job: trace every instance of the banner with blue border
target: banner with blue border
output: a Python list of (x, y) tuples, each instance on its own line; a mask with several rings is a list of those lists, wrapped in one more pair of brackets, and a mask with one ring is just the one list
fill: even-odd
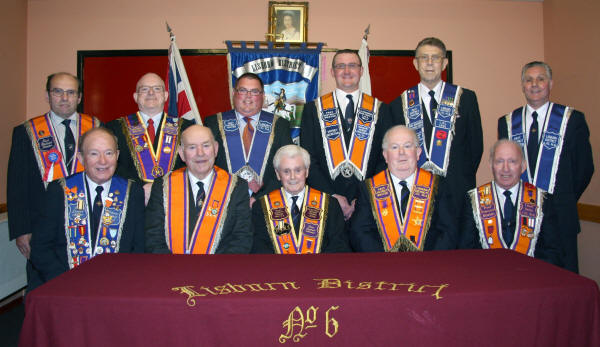
[(292, 139), (296, 142), (300, 133), (301, 114), (305, 103), (315, 99), (319, 96), (319, 81), (320, 55), (323, 43), (319, 43), (315, 49), (308, 49), (305, 43), (297, 48), (291, 48), (288, 42), (281, 48), (275, 48), (270, 41), (267, 48), (260, 48), (260, 43), (256, 42), (250, 47), (242, 40), (240, 48), (233, 48), (231, 41), (226, 41), (228, 49), (228, 61), (231, 78), (231, 88), (235, 85), (237, 78), (243, 74), (249, 72), (257, 74), (262, 80), (264, 84), (265, 98), (264, 110), (280, 116), (290, 121)]

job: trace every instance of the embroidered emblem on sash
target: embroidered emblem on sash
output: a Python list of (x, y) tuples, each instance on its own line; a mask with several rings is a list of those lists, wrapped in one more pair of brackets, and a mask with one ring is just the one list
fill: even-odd
[(211, 185), (206, 187), (207, 195), (190, 238), (189, 232), (190, 224), (188, 217), (188, 212), (194, 202), (189, 200), (188, 175), (185, 168), (178, 169), (164, 177), (163, 195), (165, 212), (165, 236), (167, 245), (173, 254), (214, 254), (219, 244), (224, 222), (227, 216), (227, 208), (231, 194), (237, 182), (237, 178), (215, 166)]
[(511, 249), (523, 254), (534, 256), (536, 243), (540, 232), (543, 217), (542, 208), (543, 200), (545, 192), (526, 182), (522, 182), (519, 189), (518, 211), (515, 217), (515, 235), (511, 245), (506, 244), (502, 233), (500, 204), (496, 192), (497, 190), (495, 182), (491, 182), (471, 190), (468, 193), (471, 199), (471, 203), (475, 224), (479, 232), (479, 237), (482, 248), (486, 249), (495, 248), (504, 248)]
[[(127, 209), (131, 182), (122, 178), (113, 175), (106, 200), (101, 214), (101, 221), (95, 242), (96, 247), (92, 250), (91, 230), (87, 203), (88, 199), (85, 187), (85, 177), (83, 172), (60, 180), (65, 196), (65, 234), (67, 242), (67, 257), (70, 270), (96, 255), (106, 253), (118, 253), (124, 220)], [(125, 192), (124, 196), (121, 192)]]
[[(559, 104), (550, 103), (548, 107), (548, 116), (543, 127), (543, 132), (537, 158), (536, 172), (530, 172), (529, 166), (520, 178), (524, 181), (530, 182), (536, 186), (552, 194), (554, 189), (563, 142), (566, 131), (567, 124), (573, 109)], [(524, 114), (526, 107), (521, 107), (505, 116), (508, 133), (508, 138), (520, 144), (524, 151), (526, 162), (528, 162), (528, 154), (526, 146), (526, 124)]]
[(285, 194), (283, 189), (276, 190), (260, 198), (260, 202), (263, 212), (269, 235), (272, 242), (275, 253), (280, 254), (320, 253), (327, 215), (329, 196), (326, 194), (312, 188), (306, 187), (304, 193), (304, 198), (299, 227), (300, 231), (298, 235), (296, 234), (291, 217), (291, 212), (285, 201)]
[(237, 175), (247, 181), (255, 180), (262, 182), (263, 177), (267, 162), (267, 158), (271, 148), (275, 134), (273, 130), (279, 117), (267, 112), (262, 111), (259, 116), (252, 142), (249, 156), (246, 156), (242, 141), (242, 132), (245, 126), (239, 126), (234, 109), (226, 112), (217, 114), (217, 121), (219, 126), (228, 168), (229, 172)]
[(152, 182), (156, 177), (161, 177), (172, 169), (175, 164), (177, 153), (176, 148), (180, 130), (178, 118), (169, 116), (165, 114), (162, 118), (159, 132), (158, 147), (155, 149), (143, 124), (142, 118), (139, 112), (120, 119), (124, 134), (126, 134), (129, 148), (138, 176), (145, 182)]
[(425, 142), (425, 137), (423, 125), (423, 113), (418, 85), (407, 90), (402, 95), (402, 100), (406, 126), (415, 131), (422, 151), (417, 164), (422, 168), (441, 176), (445, 176), (448, 168), (455, 123), (462, 93), (462, 88), (445, 82), (442, 89), (442, 96), (438, 107), (433, 126), (431, 140), (428, 151)]
[(364, 181), (371, 195), (371, 208), (382, 240), (384, 251), (388, 252), (399, 251), (423, 251), (433, 210), (434, 197), (438, 180), (437, 176), (423, 169), (419, 169), (416, 173), (404, 220), (402, 221), (400, 209), (393, 194), (392, 177), (387, 169)]
[[(56, 179), (62, 178), (83, 171), (84, 167), (74, 155), (71, 167), (66, 167), (66, 163), (64, 163), (63, 156), (59, 148), (59, 142), (56, 136), (50, 117), (50, 113), (33, 118), (24, 124), (27, 133), (31, 141), (33, 150), (45, 188), (48, 183)], [(78, 114), (77, 119), (77, 132), (78, 138), (85, 132), (100, 125), (98, 120), (86, 114)], [(78, 147), (76, 143), (74, 151), (77, 153)]]
[(355, 175), (359, 180), (363, 180), (366, 173), (368, 161), (370, 154), (373, 135), (378, 118), (378, 113), (380, 102), (366, 93), (359, 94), (358, 107), (350, 142), (350, 147), (346, 147), (342, 125), (341, 116), (338, 111), (337, 103), (332, 92), (317, 99), (316, 105), (325, 151), (325, 155), (330, 176), (333, 180), (341, 173), (346, 179)]

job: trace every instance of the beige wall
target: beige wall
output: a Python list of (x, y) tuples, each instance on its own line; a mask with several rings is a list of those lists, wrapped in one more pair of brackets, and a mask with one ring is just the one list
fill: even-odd
[(22, 0), (2, 0), (0, 4), (0, 22), (4, 27), (0, 32), (0, 74), (3, 78), (0, 84), (0, 108), (4, 112), (0, 119), (0, 165), (0, 199), (0, 203), (6, 203), (6, 169), (8, 161), (13, 127), (24, 119), (26, 104), (26, 78), (27, 2)]
[[(413, 49), (418, 40), (426, 36), (439, 36), (454, 53), (454, 81), (477, 92), (483, 121), (486, 151), (496, 137), (496, 119), (524, 102), (520, 89), (519, 70), (525, 62), (544, 58), (553, 66), (555, 74), (554, 100), (578, 107), (585, 112), (593, 134), (600, 121), (594, 114), (600, 103), (597, 93), (598, 69), (587, 61), (598, 56), (597, 40), (599, 28), (594, 17), (600, 10), (598, 2), (587, 0), (505, 1), (497, 0), (380, 0), (310, 1), (308, 37), (310, 41), (323, 41), (330, 48), (358, 48), (362, 31), (371, 23), (370, 45), (372, 49)], [(267, 29), (267, 0), (250, 2), (238, 0), (224, 2), (189, 0), (108, 0), (102, 1), (80, 0), (4, 0), (0, 6), (0, 17), (6, 28), (0, 35), (2, 41), (1, 68), (5, 79), (0, 87), (0, 98), (5, 114), (0, 121), (0, 139), (4, 145), (0, 157), (0, 166), (6, 168), (11, 128), (27, 118), (45, 112), (48, 107), (43, 94), (45, 75), (60, 70), (76, 72), (76, 50), (127, 49), (166, 49), (169, 43), (164, 22), (168, 21), (175, 31), (180, 49), (224, 48), (223, 40), (262, 40)], [(596, 176), (583, 198), (583, 202), (600, 204), (600, 180)], [(477, 177), (480, 183), (491, 177), (485, 154)], [(5, 168), (0, 173), (0, 202), (5, 202)], [(599, 224), (584, 223), (584, 234), (600, 231)], [(600, 137), (591, 137), (595, 154), (600, 152)], [(581, 52), (581, 42), (587, 43)]]
[[(585, 113), (590, 132), (596, 170), (600, 171), (600, 162), (597, 157), (600, 152), (600, 137), (598, 133), (600, 126), (600, 118), (597, 113), (600, 108), (599, 88), (600, 72), (595, 63), (600, 55), (600, 48), (597, 44), (600, 33), (600, 26), (597, 21), (597, 15), (600, 11), (600, 2), (587, 0), (545, 0), (543, 7), (545, 55), (546, 61), (552, 66), (554, 85), (551, 96), (555, 101), (573, 106)], [(580, 273), (600, 282), (600, 251), (600, 223), (582, 222), (582, 231), (578, 238), (579, 245)], [(596, 172), (580, 202), (600, 205), (600, 175)]]
[[(496, 137), (496, 118), (523, 102), (519, 84), (519, 69), (525, 61), (544, 58), (542, 4), (538, 2), (475, 0), (371, 0), (367, 5), (361, 0), (310, 1), (309, 8), (308, 41), (323, 41), (331, 48), (358, 48), (363, 30), (371, 23), (370, 45), (372, 49), (412, 49), (421, 38), (428, 36), (439, 36), (454, 53), (454, 82), (478, 92), (487, 149)], [(223, 40), (262, 40), (267, 29), (267, 15), (268, 1), (253, 1), (250, 7), (247, 1), (235, 0), (224, 2), (185, 0), (160, 1), (156, 0), (105, 1), (59, 0), (29, 0), (27, 79), (27, 116), (35, 115), (46, 111), (47, 105), (43, 97), (43, 80), (47, 74), (60, 70), (76, 72), (76, 50), (125, 49), (166, 49), (169, 43), (164, 24), (167, 20), (175, 32), (180, 49), (194, 49), (225, 48)], [(487, 180), (491, 174), (485, 158), (478, 176), (480, 181)], [(234, 13), (233, 8), (244, 9)], [(57, 40), (56, 33), (62, 33)]]

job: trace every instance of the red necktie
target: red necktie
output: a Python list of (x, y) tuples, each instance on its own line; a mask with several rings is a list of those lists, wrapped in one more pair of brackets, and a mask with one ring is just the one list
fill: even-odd
[(147, 131), (150, 138), (150, 142), (153, 143), (154, 143), (155, 137), (155, 132), (154, 123), (152, 119), (149, 119), (147, 123)]

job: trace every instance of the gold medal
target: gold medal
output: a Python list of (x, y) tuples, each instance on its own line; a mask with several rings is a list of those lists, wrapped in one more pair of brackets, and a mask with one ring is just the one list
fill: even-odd
[(167, 154), (171, 153), (171, 150), (173, 150), (169, 147), (165, 146), (163, 149), (163, 153)]
[(157, 165), (153, 167), (152, 172), (153, 177), (156, 178), (160, 177), (164, 175), (164, 171), (163, 170), (160, 166)]

